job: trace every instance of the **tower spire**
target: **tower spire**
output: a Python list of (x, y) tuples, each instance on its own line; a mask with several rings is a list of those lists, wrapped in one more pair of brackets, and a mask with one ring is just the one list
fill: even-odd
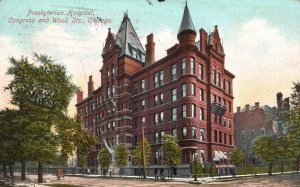
[(177, 37), (178, 36), (183, 32), (185, 31), (189, 31), (193, 32), (196, 36), (196, 31), (190, 15), (189, 9), (187, 5), (187, 1), (186, 0), (185, 9), (184, 7), (184, 12), (181, 23), (178, 33)]

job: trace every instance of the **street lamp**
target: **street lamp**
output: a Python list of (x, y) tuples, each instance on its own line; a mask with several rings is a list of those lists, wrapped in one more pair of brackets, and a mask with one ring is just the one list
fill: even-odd
[(146, 167), (145, 152), (144, 137), (144, 130), (145, 122), (142, 122), (142, 128), (141, 126), (142, 132), (142, 154), (143, 168), (143, 178), (146, 179)]
[(198, 157), (197, 151), (194, 155), (194, 160), (195, 168), (195, 172), (194, 181), (197, 181), (197, 155)]

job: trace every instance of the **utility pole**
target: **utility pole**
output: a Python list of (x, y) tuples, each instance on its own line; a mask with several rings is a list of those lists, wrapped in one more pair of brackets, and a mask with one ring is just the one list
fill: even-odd
[(144, 137), (144, 127), (145, 123), (143, 121), (142, 124), (142, 153), (143, 167), (143, 178), (146, 179), (146, 167), (145, 152)]

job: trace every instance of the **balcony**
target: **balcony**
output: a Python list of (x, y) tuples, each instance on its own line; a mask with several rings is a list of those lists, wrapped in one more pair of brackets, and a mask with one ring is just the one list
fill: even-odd
[(214, 113), (218, 115), (219, 116), (223, 116), (225, 114), (226, 110), (226, 106), (222, 105), (221, 103), (213, 102), (212, 105), (212, 113)]

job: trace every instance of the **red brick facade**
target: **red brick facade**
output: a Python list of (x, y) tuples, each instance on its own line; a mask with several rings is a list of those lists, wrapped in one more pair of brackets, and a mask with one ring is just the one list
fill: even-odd
[(241, 108), (237, 106), (237, 111), (234, 115), (235, 125), (235, 145), (246, 153), (246, 158), (244, 164), (247, 165), (255, 164), (255, 157), (253, 153), (251, 148), (253, 144), (256, 137), (263, 135), (269, 135), (273, 133), (273, 129), (272, 120), (267, 117), (266, 106), (262, 107), (264, 108), (259, 107), (259, 103), (257, 102), (254, 106), (250, 107), (250, 105), (246, 105), (244, 109), (241, 110)]
[[(233, 97), (232, 82), (234, 75), (225, 69), (225, 56), (220, 40), (217, 25), (210, 35), (203, 29), (199, 30), (200, 40), (195, 42), (196, 32), (191, 29), (184, 29), (178, 33), (179, 44), (176, 44), (166, 51), (168, 55), (157, 62), (154, 58), (155, 51), (152, 33), (147, 37), (146, 52), (140, 51), (140, 58), (134, 52), (123, 54), (122, 39), (118, 43), (118, 35), (122, 32), (123, 24), (132, 25), (126, 14), (116, 37), (109, 29), (103, 54), (103, 65), (101, 69), (101, 86), (93, 91), (92, 76), (89, 80), (89, 96), (83, 100), (82, 92), (78, 92), (77, 111), (82, 115), (83, 127), (87, 129), (101, 140), (106, 140), (108, 146), (112, 147), (118, 143), (125, 143), (132, 152), (141, 138), (141, 128), (143, 121), (145, 125), (145, 137), (150, 141), (152, 150), (151, 164), (162, 164), (161, 152), (162, 138), (164, 134), (172, 134), (178, 137), (179, 144), (182, 148), (183, 163), (191, 163), (193, 154), (197, 152), (202, 162), (211, 162), (215, 156), (215, 151), (222, 151), (227, 157), (232, 150), (234, 145)], [(96, 152), (90, 156), (90, 165), (94, 165), (96, 161)]]

